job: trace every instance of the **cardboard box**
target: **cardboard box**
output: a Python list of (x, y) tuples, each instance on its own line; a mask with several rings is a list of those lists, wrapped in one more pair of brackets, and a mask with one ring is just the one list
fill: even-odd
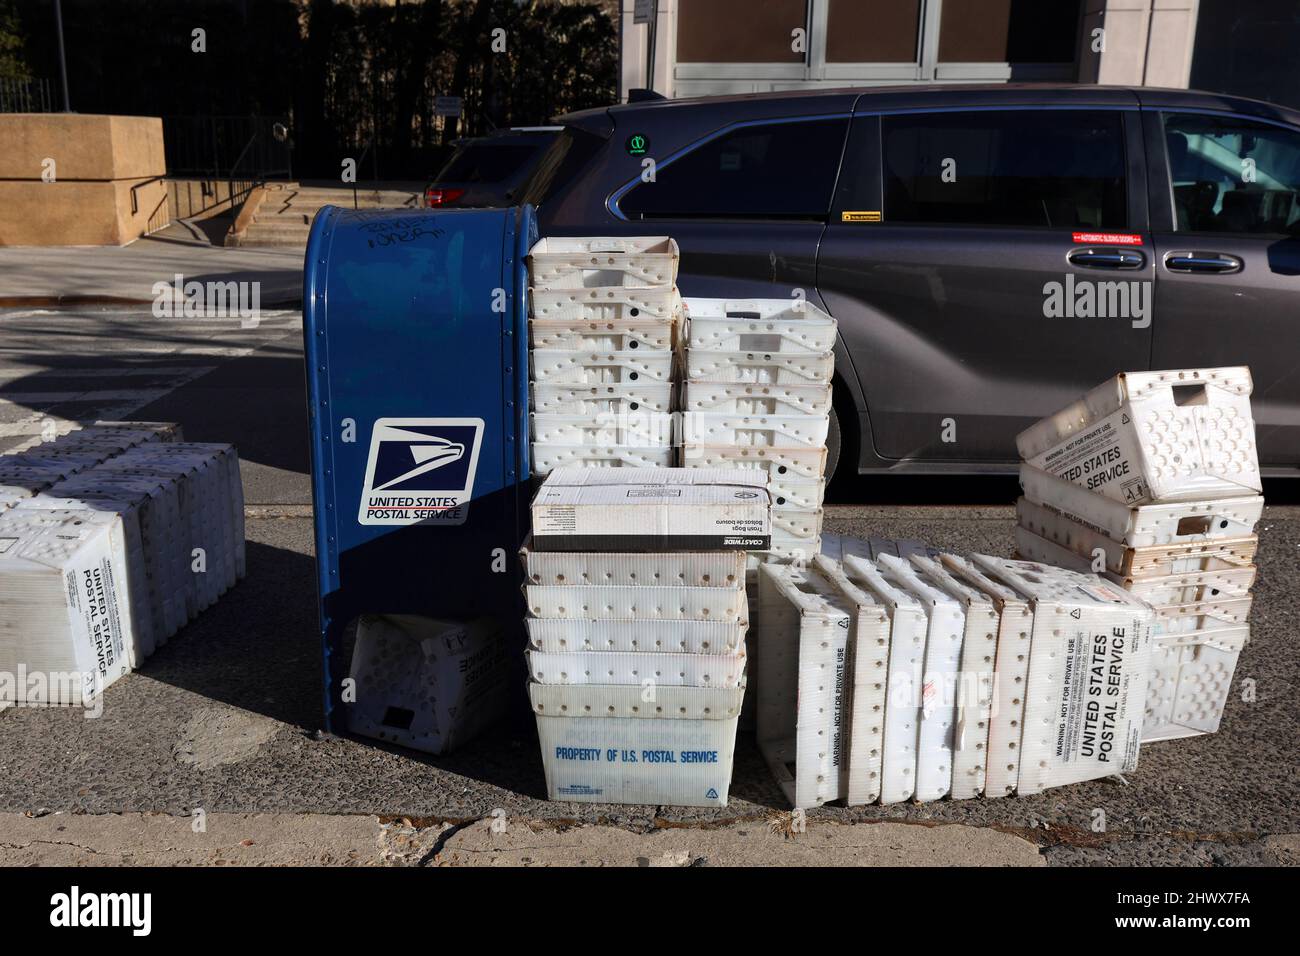
[(561, 469), (551, 472), (531, 503), (534, 548), (550, 551), (613, 551), (764, 550), (770, 545), (772, 532), (770, 502), (764, 474), (746, 470), (702, 469)]
[(726, 807), (732, 774), (736, 728), (745, 688), (723, 689), (655, 687), (649, 699), (641, 686), (547, 685), (529, 683), (529, 696), (536, 716), (549, 799), (594, 803)]
[(1127, 505), (1258, 495), (1261, 485), (1250, 399), (1252, 384), (1249, 368), (1232, 367), (1123, 373), (1091, 390), (1081, 399), (1030, 427), (1016, 437), (1020, 456), (1029, 465)]
[(1001, 559), (979, 554), (970, 556), (975, 564), (1031, 601), (1034, 611), (1018, 792), (1029, 795), (1048, 788), (1130, 771), (1137, 767), (1149, 672), (1153, 613), (1147, 605), (1107, 580), (1033, 562)]

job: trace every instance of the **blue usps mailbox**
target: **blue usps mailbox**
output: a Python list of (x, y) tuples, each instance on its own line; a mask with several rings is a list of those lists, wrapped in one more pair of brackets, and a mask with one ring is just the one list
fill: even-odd
[(538, 236), (532, 208), (498, 210), (348, 210), (327, 206), (315, 218), (306, 252), (304, 283), (304, 330), (311, 437), (312, 477), (327, 729), (337, 729), (344, 674), (338, 664), (344, 630), (362, 613), (399, 613), (458, 619), (498, 616), (512, 635), (521, 627), (516, 549), (524, 534), (528, 493), (526, 255)]

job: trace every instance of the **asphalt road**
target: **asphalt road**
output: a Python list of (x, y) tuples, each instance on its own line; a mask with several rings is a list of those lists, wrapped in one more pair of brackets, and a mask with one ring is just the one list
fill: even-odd
[[(504, 810), (511, 818), (598, 821), (647, 834), (668, 823), (711, 823), (771, 816), (786, 808), (749, 735), (739, 739), (731, 804), (717, 811), (548, 803), (530, 715), (522, 708), (508, 724), (451, 756), (437, 758), (320, 733), (319, 675), (299, 317), (295, 312), (266, 315), (256, 329), (241, 329), (237, 321), (160, 320), (144, 312), (0, 311), (0, 451), (29, 442), (47, 422), (118, 418), (179, 421), (193, 441), (233, 441), (241, 453), (247, 502), (248, 577), (134, 673), (107, 690), (101, 719), (87, 720), (79, 710), (10, 709), (0, 713), (0, 812), (155, 812), (380, 814), (429, 822), (464, 821)], [(1049, 864), (1245, 864), (1293, 862), (1300, 825), (1297, 746), (1299, 740), (1300, 508), (1271, 506), (1262, 525), (1252, 639), (1239, 664), (1232, 700), (1218, 735), (1145, 746), (1138, 771), (1126, 778), (1055, 789), (1035, 797), (817, 810), (810, 817), (844, 822), (960, 823), (1017, 834), (1033, 842)], [(952, 505), (967, 496), (986, 501), (999, 485), (928, 484), (946, 504), (852, 504), (827, 508), (827, 530), (850, 534), (916, 538), (959, 552), (1011, 553), (1013, 482), (1005, 481), (1005, 505)], [(846, 485), (850, 501), (909, 500), (906, 485)], [(1256, 682), (1254, 703), (1239, 699), (1244, 678)]]

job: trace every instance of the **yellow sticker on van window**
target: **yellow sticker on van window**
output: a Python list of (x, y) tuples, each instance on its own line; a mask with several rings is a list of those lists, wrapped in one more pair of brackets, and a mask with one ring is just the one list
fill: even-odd
[(882, 221), (882, 213), (879, 211), (843, 211), (841, 217), (841, 222), (878, 222)]

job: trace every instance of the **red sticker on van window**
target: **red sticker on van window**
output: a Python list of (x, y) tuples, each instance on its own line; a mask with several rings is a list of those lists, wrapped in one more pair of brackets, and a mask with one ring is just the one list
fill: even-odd
[(1073, 232), (1073, 243), (1078, 244), (1134, 245), (1142, 245), (1143, 239), (1141, 235), (1127, 234), (1080, 232)]

